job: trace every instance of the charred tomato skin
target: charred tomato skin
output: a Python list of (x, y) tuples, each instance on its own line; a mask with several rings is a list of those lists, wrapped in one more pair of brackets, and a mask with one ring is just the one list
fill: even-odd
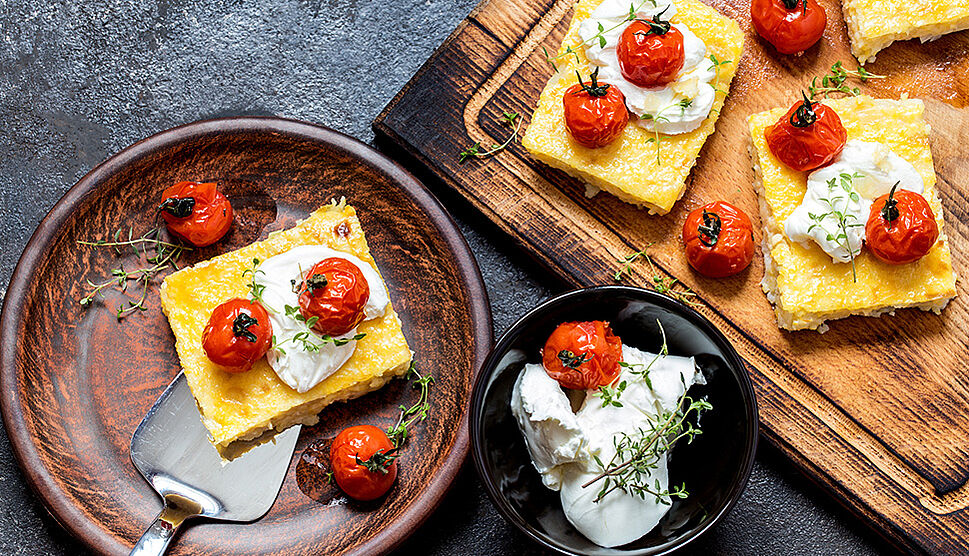
[[(569, 88), (563, 95), (564, 117), (567, 130), (575, 141), (587, 148), (600, 148), (610, 144), (621, 135), (629, 121), (629, 115), (622, 92), (617, 88), (605, 83), (598, 83), (593, 80), (592, 84), (578, 83)], [(596, 90), (604, 88), (603, 95), (592, 94), (589, 89)]]
[(376, 500), (386, 494), (396, 481), (398, 471), (396, 458), (380, 471), (373, 471), (357, 461), (366, 462), (379, 452), (383, 454), (392, 454), (397, 452), (384, 430), (370, 425), (361, 425), (347, 428), (341, 431), (334, 440), (330, 452), (330, 460), (333, 477), (340, 489), (352, 498), (362, 501)]
[(551, 333), (542, 350), (543, 365), (548, 375), (566, 388), (575, 389), (592, 389), (612, 383), (619, 374), (622, 357), (622, 344), (620, 339), (614, 335), (608, 322), (601, 321), (563, 322)]
[(653, 31), (650, 25), (640, 20), (634, 20), (621, 34), (617, 47), (617, 55), (622, 75), (630, 82), (641, 87), (648, 88), (664, 86), (674, 81), (685, 63), (684, 38), (681, 32), (674, 27), (670, 27), (665, 33), (659, 34)]
[(272, 326), (265, 308), (257, 302), (239, 298), (233, 298), (217, 306), (212, 313), (202, 335), (202, 346), (208, 358), (226, 372), (237, 373), (248, 371), (256, 361), (265, 355), (272, 343)]
[(183, 181), (175, 184), (163, 191), (160, 209), (161, 215), (170, 232), (197, 247), (206, 247), (219, 241), (230, 229), (233, 219), (232, 207), (227, 198), (219, 191), (216, 183)]
[[(715, 278), (724, 278), (740, 273), (750, 265), (755, 253), (751, 220), (742, 210), (724, 201), (715, 201), (696, 209), (690, 213), (684, 223), (682, 234), (687, 259), (691, 267), (704, 276)], [(716, 228), (716, 234), (711, 233), (711, 228)]]
[(866, 226), (866, 242), (873, 255), (883, 262), (895, 265), (911, 263), (922, 258), (932, 249), (939, 237), (939, 229), (933, 212), (929, 204), (921, 194), (906, 190), (897, 190), (892, 194), (898, 214), (889, 220), (883, 212), (890, 198), (889, 194), (878, 197), (872, 205), (870, 214)]
[[(831, 163), (842, 151), (847, 140), (847, 132), (840, 118), (834, 110), (826, 105), (805, 100), (794, 105), (774, 124), (766, 128), (764, 133), (768, 147), (775, 157), (784, 164), (797, 171), (810, 171)], [(814, 114), (814, 121), (804, 126), (798, 126), (791, 122), (797, 120), (797, 112), (808, 102)]]
[(819, 41), (823, 35), (827, 21), (826, 13), (817, 0), (796, 0), (790, 8), (791, 0), (751, 0), (751, 20), (756, 33), (773, 45), (778, 52), (789, 55), (803, 52)]
[(354, 263), (339, 257), (332, 257), (323, 260), (316, 264), (307, 272), (299, 286), (298, 295), (301, 315), (306, 319), (317, 318), (312, 328), (323, 335), (340, 336), (349, 332), (365, 318), (364, 309), (370, 294), (369, 285), (363, 273)]

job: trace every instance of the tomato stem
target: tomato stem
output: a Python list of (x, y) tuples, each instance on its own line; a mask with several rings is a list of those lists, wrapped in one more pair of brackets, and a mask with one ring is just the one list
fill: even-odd
[(899, 218), (900, 213), (897, 207), (898, 202), (894, 197), (897, 188), (900, 184), (899, 180), (892, 186), (887, 200), (881, 210), (881, 215), (886, 222), (890, 223)]
[(717, 213), (708, 211), (704, 209), (702, 215), (703, 223), (698, 226), (699, 238), (702, 243), (709, 247), (713, 247), (717, 242), (721, 231), (722, 223), (721, 219)]
[(257, 337), (249, 328), (255, 325), (258, 325), (258, 320), (246, 313), (240, 312), (235, 318), (233, 322), (233, 335), (244, 339), (252, 343), (257, 342)]
[(586, 84), (582, 79), (580, 73), (576, 69), (576, 74), (582, 91), (586, 92), (591, 96), (596, 98), (605, 96), (610, 86), (607, 84), (600, 85), (597, 80), (599, 68), (597, 67), (590, 75), (591, 86)]
[(814, 124), (817, 120), (817, 115), (813, 108), (813, 104), (811, 100), (809, 100), (806, 94), (802, 91), (803, 102), (791, 116), (790, 121), (791, 125), (797, 128), (804, 128)]
[(170, 197), (163, 201), (158, 210), (167, 212), (177, 218), (187, 218), (192, 214), (196, 202), (195, 198), (191, 197), (177, 198), (179, 197)]
[(652, 20), (640, 19), (636, 20), (647, 25), (648, 25), (650, 29), (648, 33), (637, 32), (636, 35), (646, 36), (650, 33), (657, 35), (665, 35), (671, 28), (671, 23), (667, 20), (665, 21), (661, 20), (661, 16), (670, 7), (668, 6), (664, 10), (653, 16)]

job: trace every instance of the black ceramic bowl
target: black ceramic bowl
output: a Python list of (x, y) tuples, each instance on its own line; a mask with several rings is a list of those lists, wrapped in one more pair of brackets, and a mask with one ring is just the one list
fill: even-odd
[[(473, 457), (476, 469), (497, 509), (512, 523), (545, 547), (567, 554), (622, 555), (663, 555), (685, 545), (711, 527), (731, 509), (746, 485), (753, 463), (758, 434), (758, 414), (754, 391), (742, 360), (724, 336), (707, 319), (685, 305), (657, 292), (622, 286), (602, 286), (573, 291), (548, 300), (519, 320), (498, 342), (481, 369), (473, 391), (470, 418)], [(546, 488), (533, 466), (509, 404), (514, 383), (525, 363), (540, 362), (539, 351), (557, 324), (569, 321), (606, 320), (625, 344), (656, 353), (662, 343), (656, 319), (662, 321), (670, 354), (694, 357), (708, 384), (692, 386), (690, 396), (709, 400), (714, 408), (701, 416), (702, 432), (691, 444), (677, 443), (669, 457), (670, 485), (685, 483), (690, 497), (673, 501), (671, 509), (653, 530), (637, 541), (613, 549), (598, 547), (573, 528), (562, 511), (558, 493)]]

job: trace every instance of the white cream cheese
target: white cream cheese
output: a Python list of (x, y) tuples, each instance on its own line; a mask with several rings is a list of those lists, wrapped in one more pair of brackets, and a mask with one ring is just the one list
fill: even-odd
[[(684, 65), (674, 81), (664, 87), (642, 88), (628, 81), (622, 76), (616, 49), (622, 33), (632, 22), (627, 20), (632, 7), (638, 19), (649, 19), (662, 12), (662, 19), (670, 19), (676, 12), (676, 7), (668, 0), (624, 0), (604, 0), (579, 27), (580, 38), (586, 43), (586, 58), (599, 69), (598, 80), (617, 87), (624, 95), (628, 109), (638, 116), (637, 122), (647, 130), (667, 134), (687, 133), (699, 127), (709, 114), (715, 100), (715, 91), (711, 83), (716, 76), (716, 68), (708, 57), (705, 43), (683, 24), (672, 25), (683, 34), (684, 42)], [(602, 26), (605, 45), (596, 36)]]
[[(607, 464), (616, 453), (614, 442), (621, 434), (634, 435), (664, 411), (673, 411), (682, 394), (695, 383), (704, 383), (703, 376), (697, 372), (693, 359), (674, 356), (658, 357), (623, 344), (623, 360), (634, 367), (624, 367), (617, 382), (626, 381), (627, 386), (619, 398), (622, 408), (609, 404), (604, 407), (598, 390), (589, 390), (580, 410), (573, 415), (567, 398), (558, 383), (551, 379), (540, 365), (528, 365), (519, 377), (512, 394), (512, 410), (518, 420), (533, 462), (543, 476), (543, 482), (554, 490), (559, 490), (563, 510), (568, 520), (584, 535), (598, 545), (605, 547), (619, 546), (638, 539), (655, 527), (669, 509), (669, 500), (659, 501), (649, 495), (643, 498), (617, 490), (595, 503), (601, 487), (598, 483), (582, 488), (601, 471), (593, 456)], [(535, 405), (542, 408), (539, 421), (555, 432), (537, 428), (522, 417), (522, 399), (534, 400)], [(656, 467), (648, 478), (650, 485), (659, 480), (659, 490), (666, 490), (668, 486), (667, 460), (664, 454), (656, 462)], [(648, 368), (649, 385), (637, 372)], [(560, 448), (565, 457), (552, 457)], [(576, 444), (582, 447), (573, 454)]]
[(562, 464), (578, 461), (581, 456), (580, 451), (587, 441), (579, 427), (569, 401), (558, 382), (548, 376), (543, 366), (539, 364), (528, 364), (519, 376), (512, 391), (511, 409), (524, 436), (533, 465), (541, 475), (544, 485), (553, 490), (558, 490), (561, 478)]
[[(369, 320), (383, 315), (389, 303), (389, 296), (379, 275), (371, 265), (350, 254), (334, 250), (323, 245), (305, 245), (297, 247), (268, 259), (260, 264), (255, 279), (256, 283), (265, 287), (262, 293), (262, 299), (272, 324), (276, 347), (267, 352), (267, 361), (282, 381), (300, 393), (306, 392), (339, 369), (353, 354), (357, 343), (352, 339), (357, 333), (356, 328), (338, 338), (326, 339), (286, 312), (286, 306), (299, 308), (298, 296), (293, 285), (302, 282), (304, 274), (323, 259), (334, 257), (345, 259), (359, 268), (367, 281), (370, 292), (368, 300), (364, 308), (365, 320)], [(305, 343), (294, 339), (297, 335), (308, 332), (307, 341), (319, 348), (308, 350)], [(332, 340), (349, 340), (341, 346)]]
[[(921, 194), (924, 190), (924, 184), (921, 176), (913, 165), (896, 154), (883, 143), (848, 140), (840, 156), (829, 165), (814, 171), (808, 176), (806, 193), (801, 203), (784, 222), (785, 233), (791, 240), (807, 245), (813, 241), (836, 261), (846, 263), (859, 253), (865, 237), (865, 228), (873, 201), (878, 197), (888, 193), (897, 181), (900, 188)], [(836, 211), (845, 214), (843, 230)], [(838, 238), (843, 233), (847, 238)]]

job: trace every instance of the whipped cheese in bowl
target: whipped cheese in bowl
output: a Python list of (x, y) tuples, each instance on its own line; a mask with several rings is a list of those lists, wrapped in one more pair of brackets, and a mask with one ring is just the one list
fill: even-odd
[[(664, 415), (676, 411), (682, 395), (695, 383), (706, 383), (692, 358), (651, 354), (623, 344), (622, 359), (625, 365), (615, 383), (625, 385), (618, 399), (621, 405), (605, 403), (599, 390), (587, 390), (580, 409), (573, 414), (564, 390), (539, 364), (526, 365), (512, 390), (511, 409), (517, 420), (534, 466), (540, 472), (544, 484), (552, 490), (559, 490), (562, 507), (568, 521), (589, 540), (602, 547), (620, 546), (640, 538), (654, 528), (669, 510), (671, 501), (668, 496), (639, 495), (615, 489), (598, 500), (603, 483), (598, 482), (583, 487), (603, 472), (599, 462), (608, 466), (617, 457), (617, 444), (623, 437), (641, 438), (644, 431)], [(655, 487), (657, 492), (665, 492), (669, 486), (667, 454), (663, 453), (651, 462), (653, 468), (640, 481)]]
[(711, 83), (716, 78), (716, 67), (708, 56), (706, 44), (686, 26), (678, 23), (671, 25), (682, 33), (684, 42), (684, 65), (673, 82), (663, 87), (644, 88), (627, 81), (621, 71), (617, 54), (617, 46), (623, 31), (633, 22), (628, 19), (632, 8), (637, 19), (650, 19), (659, 14), (666, 21), (676, 13), (676, 6), (668, 0), (608, 0), (604, 0), (579, 27), (580, 38), (584, 41), (586, 58), (599, 69), (598, 80), (616, 87), (624, 94), (628, 109), (637, 116), (638, 124), (648, 130), (666, 134), (678, 134), (690, 132), (699, 127), (709, 114), (715, 101), (716, 93)]
[[(865, 228), (874, 200), (890, 192), (893, 185), (898, 182), (898, 188), (922, 194), (924, 190), (923, 179), (915, 167), (882, 143), (849, 139), (838, 157), (829, 165), (811, 172), (807, 179), (807, 190), (802, 202), (784, 222), (785, 234), (792, 240), (806, 245), (813, 241), (837, 262), (849, 263), (860, 251), (865, 238)], [(837, 213), (845, 214), (843, 226)]]
[(262, 301), (272, 323), (275, 344), (267, 354), (268, 363), (284, 383), (301, 393), (306, 392), (337, 371), (352, 355), (356, 346), (357, 328), (337, 338), (325, 337), (306, 326), (305, 322), (296, 318), (299, 313), (299, 303), (296, 288), (303, 280), (303, 275), (321, 260), (333, 257), (345, 259), (359, 268), (368, 283), (370, 294), (364, 309), (365, 321), (382, 316), (389, 304), (389, 295), (378, 273), (371, 265), (352, 255), (320, 245), (302, 245), (268, 259), (258, 266), (254, 280), (257, 285), (263, 286)]

